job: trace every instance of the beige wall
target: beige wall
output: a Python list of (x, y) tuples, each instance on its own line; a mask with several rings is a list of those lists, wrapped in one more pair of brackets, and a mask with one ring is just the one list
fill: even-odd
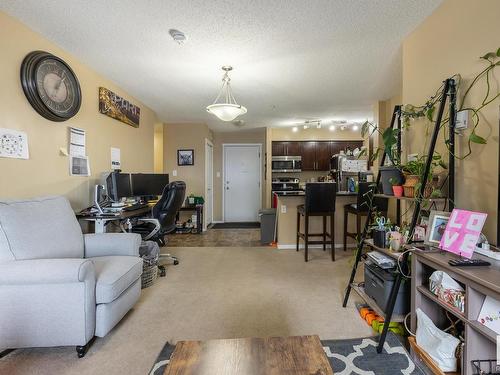
[[(75, 211), (89, 205), (93, 187), (100, 177), (101, 172), (110, 170), (110, 147), (117, 147), (121, 149), (121, 162), (124, 171), (145, 172), (153, 172), (153, 125), (157, 120), (154, 112), (111, 82), (98, 74), (55, 45), (4, 13), (0, 12), (0, 55), (0, 127), (24, 131), (28, 134), (30, 159), (26, 160), (0, 158), (1, 183), (0, 188), (0, 198), (21, 198), (35, 196), (62, 194), (69, 198)], [(26, 54), (34, 50), (45, 50), (62, 58), (72, 67), (80, 82), (82, 93), (82, 105), (78, 114), (67, 122), (58, 123), (47, 120), (32, 109), (24, 94), (20, 83), (19, 74), (21, 63)], [(135, 128), (98, 113), (98, 89), (101, 85), (128, 99), (141, 108), (140, 128)], [(83, 128), (87, 133), (87, 153), (90, 158), (92, 177), (73, 177), (69, 175), (68, 157), (60, 154), (59, 149), (68, 146), (68, 126)]]
[(164, 173), (164, 146), (163, 148), (164, 140), (164, 128), (163, 123), (159, 122), (154, 124), (154, 173)]
[[(165, 173), (169, 173), (170, 181), (180, 180), (186, 182), (186, 195), (193, 194), (199, 196), (205, 196), (205, 139), (212, 140), (213, 136), (211, 131), (205, 123), (180, 123), (178, 124), (164, 124), (163, 137), (164, 169)], [(177, 149), (194, 149), (194, 166), (177, 166)], [(177, 171), (177, 176), (172, 175), (174, 170)]]
[(264, 207), (266, 198), (265, 169), (266, 141), (266, 128), (258, 128), (256, 129), (242, 130), (231, 132), (214, 132), (214, 146), (214, 206), (213, 221), (222, 221), (223, 214), (222, 211), (222, 195), (223, 183), (222, 179), (223, 173), (223, 144), (247, 144), (249, 143), (262, 145), (262, 153), (261, 157), (262, 163), (262, 204)]
[[(403, 46), (403, 103), (423, 104), (439, 87), (444, 79), (459, 72), (468, 83), (475, 74), (483, 69), (486, 65), (478, 58), (489, 51), (496, 51), (500, 46), (500, 23), (497, 18), (500, 13), (500, 1), (496, 0), (471, 1), (467, 0), (445, 0), (441, 6), (412, 33), (405, 40)], [(482, 111), (481, 124), (477, 132), (484, 137), (488, 137), (488, 145), (473, 145), (473, 154), (464, 161), (457, 161), (456, 170), (456, 203), (458, 207), (486, 212), (489, 214), (485, 227), (485, 231), (491, 242), (495, 242), (497, 229), (496, 212), (497, 203), (499, 104), (498, 100)], [(422, 152), (424, 125), (421, 121), (413, 124), (410, 134), (406, 137), (409, 147), (409, 152)], [(484, 86), (473, 92), (469, 102), (476, 106), (482, 101)], [(466, 137), (457, 137), (458, 154), (464, 154)], [(494, 90), (498, 90), (498, 82), (499, 72), (493, 84)], [(442, 137), (440, 137), (440, 149), (444, 150)]]

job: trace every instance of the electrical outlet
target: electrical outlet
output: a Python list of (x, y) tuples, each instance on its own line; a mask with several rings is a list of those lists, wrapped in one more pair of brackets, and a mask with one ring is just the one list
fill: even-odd
[(287, 211), (287, 206), (285, 205), (281, 205), (281, 213), (285, 214)]
[(173, 177), (177, 176), (177, 170), (172, 170), (172, 176), (175, 176)]
[(455, 129), (459, 131), (464, 130), (468, 128), (469, 116), (469, 111), (467, 110), (461, 110), (463, 111), (458, 111), (456, 114), (456, 118)]

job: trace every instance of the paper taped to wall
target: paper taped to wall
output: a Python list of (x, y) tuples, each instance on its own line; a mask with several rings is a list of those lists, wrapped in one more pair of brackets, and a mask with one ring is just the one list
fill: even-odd
[(0, 157), (10, 158), (25, 159), (29, 159), (28, 140), (27, 134), (25, 132), (3, 128), (0, 128)]
[(86, 156), (86, 135), (85, 130), (77, 128), (70, 127), (70, 138), (69, 151), (70, 155), (79, 156)]
[(121, 152), (119, 148), (117, 148), (111, 147), (111, 169), (113, 170), (117, 170), (121, 169)]
[(80, 156), (70, 155), (70, 175), (73, 176), (90, 176), (90, 168), (89, 161), (88, 157), (84, 156)]

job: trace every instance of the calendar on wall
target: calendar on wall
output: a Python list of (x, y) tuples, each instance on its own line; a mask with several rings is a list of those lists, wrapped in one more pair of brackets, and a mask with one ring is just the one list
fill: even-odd
[(10, 158), (25, 159), (29, 159), (28, 142), (27, 134), (24, 132), (10, 129), (0, 128), (0, 157)]

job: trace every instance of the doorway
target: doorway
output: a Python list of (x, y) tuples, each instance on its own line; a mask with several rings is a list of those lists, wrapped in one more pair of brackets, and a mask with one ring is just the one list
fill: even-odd
[(207, 139), (205, 139), (205, 194), (204, 213), (204, 217), (203, 230), (206, 230), (209, 225), (213, 223), (213, 144)]
[(261, 183), (261, 175), (262, 171), (261, 164), (261, 144), (223, 144), (223, 218), (224, 222), (254, 222), (258, 221), (258, 212), (261, 207), (262, 196)]

